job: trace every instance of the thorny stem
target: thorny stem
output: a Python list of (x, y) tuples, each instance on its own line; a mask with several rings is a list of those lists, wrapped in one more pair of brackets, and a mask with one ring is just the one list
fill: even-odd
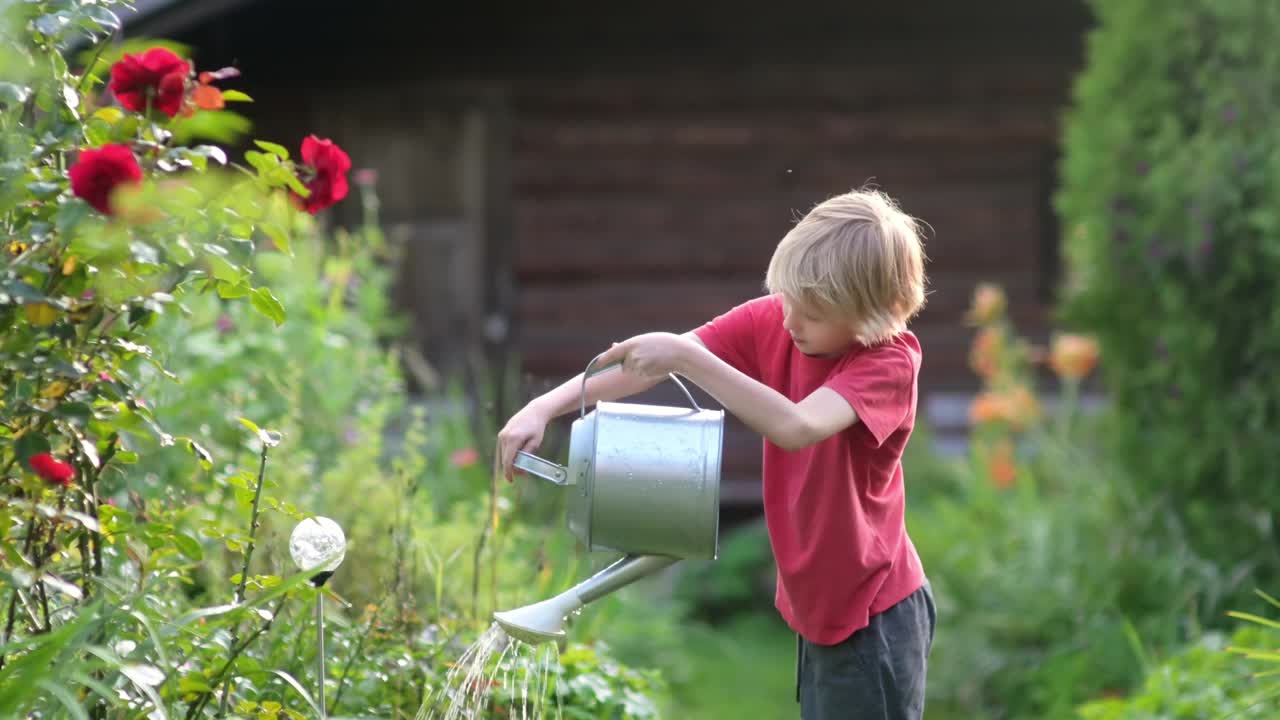
[(255, 542), (256, 532), (259, 526), (259, 510), (261, 497), (264, 484), (265, 468), (268, 455), (268, 445), (263, 441), (260, 456), (260, 462), (251, 513), (251, 522), (247, 544), (243, 556), (241, 576), (235, 594), (235, 604), (243, 603), (246, 588), (251, 558), (255, 548)]
[[(3, 638), (2, 645), (7, 645), (12, 637), (12, 633), (16, 618), (16, 608), (18, 599), (19, 589), (16, 585), (12, 590)], [(38, 513), (33, 503), (31, 524), (28, 529), (21, 554), (24, 558), (28, 556), (33, 546), (37, 528)], [(0, 654), (0, 670), (4, 667), (5, 658)]]
[[(265, 470), (269, 449), (268, 443), (260, 440), (261, 446), (260, 462), (251, 513), (251, 519), (248, 539), (243, 556), (242, 569), (235, 593), (234, 604), (238, 606), (243, 604), (251, 560), (255, 547), (255, 538), (259, 523), (259, 510), (265, 474)], [(230, 694), (230, 679), (225, 684), (219, 706), (218, 717), (225, 717)], [(238, 624), (232, 629), (231, 642), (235, 645), (239, 628)], [(217, 684), (211, 682), (211, 687)]]
[[(54, 541), (57, 529), (56, 523), (51, 520), (48, 524), (48, 532), (40, 547), (35, 554), (35, 570), (37, 578), (36, 590), (39, 596), (44, 623), (43, 632), (52, 632), (50, 618), (47, 589), (42, 577), (43, 568), (54, 552)], [(66, 499), (65, 490), (60, 492), (55, 517), (60, 516), (65, 507)]]
[[(99, 501), (98, 488), (101, 475), (118, 450), (119, 446), (119, 434), (114, 432), (109, 436), (107, 447), (87, 483), (85, 498), (88, 513), (95, 521), (95, 529), (88, 533), (92, 551), (93, 578), (102, 578), (103, 572), (102, 539), (99, 512)], [(94, 720), (100, 720), (106, 716), (107, 705), (105, 698), (98, 698), (92, 709)], [(94, 638), (95, 644), (102, 644), (105, 638), (106, 628), (100, 626)], [(84, 580), (86, 600), (90, 597), (92, 584), (87, 576)], [(81, 550), (83, 554), (85, 533), (80, 533)], [(105, 675), (100, 670), (93, 676), (100, 681)]]
[[(269, 629), (289, 596), (283, 594), (276, 602), (270, 612), (270, 617), (266, 619), (247, 637), (238, 643), (233, 640), (228, 658), (209, 684), (210, 687), (215, 687), (223, 682), (225, 677), (227, 686), (224, 690), (221, 701), (220, 716), (225, 714), (225, 706), (228, 700), (230, 680), (227, 676), (236, 660), (252, 642)], [(208, 703), (212, 696), (212, 690), (205, 690), (189, 707), (186, 718), (190, 720), (198, 715)]]

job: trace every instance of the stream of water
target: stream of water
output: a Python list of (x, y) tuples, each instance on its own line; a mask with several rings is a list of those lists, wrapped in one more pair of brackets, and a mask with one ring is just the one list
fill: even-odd
[(477, 720), (490, 717), (500, 717), (515, 720), (562, 720), (563, 710), (554, 683), (559, 667), (559, 650), (555, 643), (531, 645), (510, 637), (495, 623), (471, 645), (451, 668), (442, 686), (426, 697), (416, 716), (416, 720)]

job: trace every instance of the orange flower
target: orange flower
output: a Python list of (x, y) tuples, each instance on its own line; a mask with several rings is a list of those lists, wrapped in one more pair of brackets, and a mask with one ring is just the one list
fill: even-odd
[(1009, 423), (1017, 429), (1022, 429), (1029, 425), (1039, 418), (1041, 408), (1037, 396), (1026, 386), (1019, 385), (1008, 390), (1003, 399), (1007, 405)]
[(979, 325), (986, 325), (999, 319), (1007, 307), (1007, 300), (1004, 291), (997, 285), (990, 283), (980, 283), (975, 289), (970, 309), (966, 316), (967, 320), (972, 324)]
[(1100, 351), (1098, 341), (1091, 336), (1071, 334), (1061, 334), (1054, 339), (1050, 354), (1050, 365), (1056, 374), (1063, 379), (1080, 380), (1089, 374), (1097, 363)]
[(979, 393), (972, 402), (969, 413), (970, 421), (974, 424), (1003, 423), (1015, 430), (1022, 430), (1039, 418), (1041, 408), (1038, 398), (1028, 387), (1019, 385), (999, 392), (991, 391)]
[(1004, 332), (998, 328), (992, 327), (985, 327), (975, 335), (971, 348), (969, 357), (971, 369), (980, 377), (984, 379), (989, 379), (995, 375), (999, 366), (999, 357), (1004, 346)]
[(1012, 443), (1007, 440), (1003, 440), (994, 447), (989, 458), (988, 469), (992, 483), (999, 489), (1008, 489), (1015, 484), (1017, 476), (1017, 469), (1014, 457), (1014, 449)]
[(978, 393), (971, 404), (969, 411), (970, 421), (975, 424), (980, 424), (1005, 420), (1007, 413), (1007, 403), (997, 394), (990, 392)]

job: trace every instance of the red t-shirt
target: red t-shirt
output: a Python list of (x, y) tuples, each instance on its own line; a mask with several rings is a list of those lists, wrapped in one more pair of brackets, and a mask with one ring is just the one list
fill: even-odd
[(776, 607), (791, 628), (811, 642), (823, 645), (837, 644), (868, 624), (870, 617), (895, 605), (924, 584), (923, 567), (905, 528), (902, 454), (914, 426), (921, 348), (914, 334), (906, 331), (880, 346), (857, 346), (839, 358), (814, 358), (801, 353), (784, 328), (781, 297), (769, 295), (744, 303), (698, 328), (695, 333), (711, 352), (746, 375), (798, 402), (820, 387), (828, 387), (846, 398), (859, 420), (845, 430), (802, 450), (785, 451), (766, 439), (763, 444), (763, 507), (777, 567)]

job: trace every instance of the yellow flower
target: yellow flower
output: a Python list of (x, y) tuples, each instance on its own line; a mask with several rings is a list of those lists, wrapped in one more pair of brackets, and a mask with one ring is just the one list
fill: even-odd
[(991, 283), (980, 283), (975, 289), (971, 306), (966, 316), (967, 320), (973, 325), (986, 325), (999, 319), (1005, 312), (1007, 305), (1006, 295), (1000, 287)]
[(58, 398), (66, 393), (70, 386), (66, 381), (61, 380), (57, 380), (44, 387), (39, 393), (40, 398)]
[(27, 250), (29, 246), (26, 242), (15, 240), (8, 244), (7, 249), (9, 253), (16, 256), (21, 254)]
[(45, 327), (53, 323), (57, 318), (58, 312), (55, 307), (46, 303), (25, 304), (23, 308), (24, 315), (31, 324), (40, 327)]
[(72, 274), (75, 270), (77, 265), (77, 259), (75, 255), (69, 255), (64, 262), (62, 266), (62, 272), (63, 276)]
[(1056, 374), (1063, 379), (1080, 380), (1089, 374), (1096, 365), (1100, 352), (1098, 341), (1091, 336), (1072, 334), (1061, 334), (1054, 339), (1050, 353), (1050, 365)]

